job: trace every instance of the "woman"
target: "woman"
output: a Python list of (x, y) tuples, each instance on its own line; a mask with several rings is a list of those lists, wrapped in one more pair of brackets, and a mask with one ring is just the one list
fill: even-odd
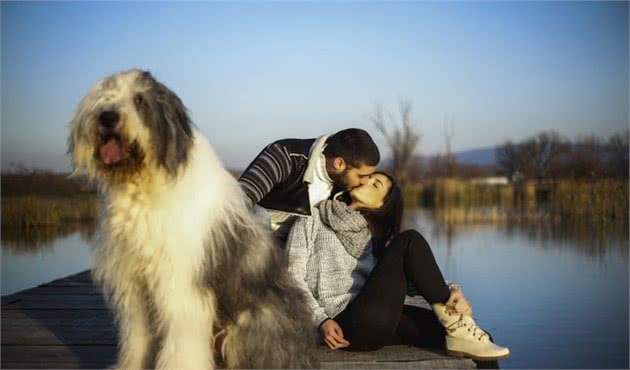
[[(310, 218), (303, 218), (297, 221), (290, 232), (287, 244), (290, 272), (307, 295), (313, 314), (313, 325), (318, 327), (325, 343), (332, 349), (344, 348), (357, 351), (377, 349), (390, 344), (406, 344), (420, 346), (443, 346), (445, 334), (447, 353), (482, 360), (495, 360), (509, 357), (509, 350), (493, 343), (485, 332), (478, 327), (472, 318), (471, 308), (457, 285), (447, 286), (427, 242), (418, 232), (411, 230), (399, 233), (403, 203), (400, 189), (386, 173), (376, 172), (365, 184), (353, 189), (344, 200), (328, 200), (321, 203)], [(404, 305), (408, 280), (431, 305), (434, 312)]]

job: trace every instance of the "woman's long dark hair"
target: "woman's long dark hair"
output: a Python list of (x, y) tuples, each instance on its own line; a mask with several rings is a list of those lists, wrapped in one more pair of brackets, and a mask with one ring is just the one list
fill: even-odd
[[(377, 209), (358, 209), (366, 219), (372, 235), (380, 246), (384, 246), (396, 235), (400, 232), (404, 205), (402, 196), (402, 192), (400, 188), (391, 176), (383, 172), (376, 172), (373, 174), (380, 174), (385, 176), (391, 181), (391, 186), (383, 201), (383, 205)], [(346, 201), (350, 204), (349, 194), (346, 193)]]

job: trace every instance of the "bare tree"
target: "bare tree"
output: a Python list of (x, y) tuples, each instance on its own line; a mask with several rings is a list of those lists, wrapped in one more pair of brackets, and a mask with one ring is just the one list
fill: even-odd
[(511, 182), (516, 181), (519, 173), (522, 173), (524, 165), (523, 151), (521, 144), (516, 144), (508, 140), (501, 146), (496, 149), (496, 154), (497, 162), (505, 174)]
[(539, 181), (549, 176), (548, 171), (554, 160), (558, 159), (559, 155), (567, 150), (567, 146), (556, 132), (552, 131), (546, 131), (538, 134), (525, 141), (523, 148), (527, 161), (527, 167), (531, 176), (539, 180)]
[(496, 150), (497, 162), (505, 174), (513, 181), (521, 176), (539, 180), (553, 178), (565, 177), (595, 179), (605, 177), (617, 177), (628, 178), (628, 165), (630, 133), (626, 131), (612, 135), (607, 141), (593, 135), (582, 137), (573, 142), (552, 131), (542, 132), (519, 143), (508, 141)]
[(386, 121), (383, 110), (381, 105), (377, 105), (374, 115), (370, 119), (375, 126), (383, 135), (392, 153), (392, 169), (394, 178), (401, 183), (407, 182), (410, 161), (413, 157), (422, 134), (413, 127), (411, 119), (412, 103), (409, 101), (400, 101), (399, 106), (400, 124), (395, 120), (391, 114), (388, 115), (390, 124), (394, 127), (391, 131), (386, 127)]
[(594, 179), (604, 177), (605, 173), (605, 160), (603, 155), (604, 149), (604, 144), (602, 140), (594, 135), (590, 135), (578, 139), (576, 143), (573, 145), (570, 158), (571, 162), (569, 166), (572, 177), (577, 178), (583, 178)]
[(609, 171), (613, 177), (623, 177), (628, 178), (629, 170), (629, 148), (630, 134), (627, 129), (623, 132), (617, 133), (611, 136), (607, 144)]
[(455, 131), (453, 122), (451, 118), (445, 118), (444, 127), (444, 133), (446, 148), (446, 155), (445, 159), (446, 171), (446, 175), (449, 177), (453, 177), (455, 171), (456, 161), (454, 156), (452, 152), (452, 140), (455, 135)]

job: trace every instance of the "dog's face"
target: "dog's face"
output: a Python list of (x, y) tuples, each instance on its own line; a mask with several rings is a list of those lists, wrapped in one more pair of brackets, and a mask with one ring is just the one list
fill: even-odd
[(68, 150), (72, 157), (75, 174), (85, 172), (92, 178), (96, 178), (109, 182), (124, 182), (136, 176), (149, 176), (156, 171), (163, 171), (169, 175), (176, 176), (180, 167), (186, 164), (192, 141), (192, 128), (186, 109), (179, 98), (165, 86), (154, 79), (150, 73), (138, 70), (132, 70), (107, 77), (97, 83), (83, 98), (71, 123), (71, 130), (68, 142)]

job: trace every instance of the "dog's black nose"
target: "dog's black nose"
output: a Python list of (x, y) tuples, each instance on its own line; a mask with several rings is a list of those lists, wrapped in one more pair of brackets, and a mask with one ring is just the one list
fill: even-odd
[(105, 111), (100, 114), (99, 119), (101, 125), (107, 128), (114, 128), (117, 124), (119, 120), (119, 114), (115, 111)]

